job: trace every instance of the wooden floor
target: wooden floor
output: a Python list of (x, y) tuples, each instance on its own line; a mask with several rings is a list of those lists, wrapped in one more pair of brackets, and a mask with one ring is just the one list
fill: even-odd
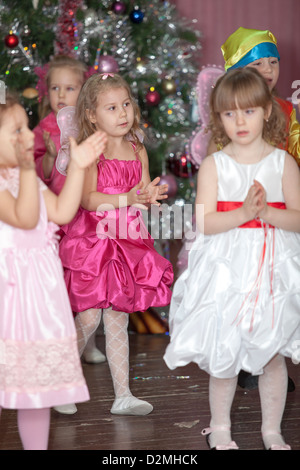
[[(169, 339), (167, 335), (143, 335), (132, 333), (130, 337), (130, 360), (131, 364), (130, 377), (132, 391), (135, 395), (152, 403), (154, 407), (153, 413), (145, 417), (114, 416), (109, 412), (113, 399), (112, 383), (107, 363), (96, 365), (83, 364), (83, 368), (91, 396), (91, 401), (78, 405), (78, 414), (71, 416), (62, 415), (52, 410), (52, 416), (49, 446), (49, 450), (105, 450), (114, 451), (123, 450), (172, 451), (176, 450), (191, 451), (208, 450), (205, 440), (201, 435), (201, 430), (209, 424), (208, 389), (208, 376), (194, 365), (171, 371), (166, 367), (162, 357)], [(238, 387), (232, 410), (232, 429), (233, 437), (242, 450), (262, 450), (260, 431), (261, 414), (257, 390), (247, 391)], [(288, 394), (287, 403), (282, 426), (284, 437), (294, 450), (300, 450), (300, 365), (294, 365), (288, 360), (289, 374), (296, 384), (296, 391)], [(0, 425), (0, 450), (18, 450), (22, 449), (18, 434), (15, 411), (3, 410)], [(96, 338), (100, 349), (104, 352), (104, 337), (101, 335)]]

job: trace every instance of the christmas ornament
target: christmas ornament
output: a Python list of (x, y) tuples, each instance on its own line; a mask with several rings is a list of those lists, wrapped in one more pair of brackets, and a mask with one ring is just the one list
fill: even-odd
[(194, 164), (190, 161), (190, 159), (188, 155), (184, 153), (184, 154), (178, 156), (177, 154), (175, 157), (169, 159), (169, 168), (175, 176), (182, 178), (188, 178), (192, 177), (192, 175), (196, 173), (196, 168)]
[(98, 66), (98, 72), (101, 73), (118, 73), (119, 69), (118, 63), (116, 61), (112, 56), (108, 55), (103, 55), (99, 57)]
[(13, 34), (8, 34), (5, 38), (5, 44), (8, 48), (13, 49), (17, 47), (19, 43), (19, 40), (17, 35), (12, 33)]
[(176, 195), (178, 187), (177, 186), (176, 178), (171, 174), (165, 174), (161, 176), (160, 179), (159, 185), (168, 184), (168, 191), (167, 193), (169, 198), (174, 198)]
[(118, 15), (121, 14), (125, 13), (126, 9), (126, 5), (123, 1), (119, 0), (118, 0), (113, 3), (111, 8), (114, 13)]
[(130, 15), (130, 19), (133, 23), (138, 24), (142, 23), (143, 22), (144, 14), (139, 8), (140, 7), (135, 7), (134, 10), (131, 11)]
[(37, 89), (30, 87), (26, 88), (25, 88), (22, 93), (22, 96), (27, 99), (33, 99), (37, 98), (39, 93)]
[(160, 100), (160, 95), (152, 86), (149, 91), (146, 95), (146, 102), (148, 106), (156, 106), (159, 104)]
[(167, 78), (162, 81), (162, 89), (168, 94), (172, 94), (176, 92), (176, 84), (174, 80), (170, 78)]

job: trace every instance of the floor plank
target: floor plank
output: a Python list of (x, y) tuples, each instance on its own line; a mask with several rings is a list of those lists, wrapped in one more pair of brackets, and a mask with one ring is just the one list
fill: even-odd
[[(114, 416), (109, 411), (113, 401), (112, 383), (107, 363), (96, 365), (83, 364), (84, 373), (90, 390), (91, 401), (78, 405), (78, 414), (71, 416), (60, 415), (52, 409), (52, 417), (49, 443), (49, 450), (148, 450), (153, 451), (174, 450), (199, 451), (208, 449), (205, 440), (201, 435), (201, 430), (209, 424), (208, 391), (208, 376), (194, 364), (172, 371), (167, 368), (162, 358), (169, 337), (165, 335), (152, 335), (130, 334), (130, 380), (132, 392), (137, 396), (152, 403), (155, 409), (150, 415), (143, 417)], [(261, 416), (258, 390), (247, 391), (238, 387), (232, 410), (232, 436), (243, 450), (259, 450), (263, 448), (260, 433)], [(296, 391), (288, 394), (287, 402), (282, 425), (283, 434), (294, 450), (300, 450), (300, 399), (299, 367), (288, 360), (289, 373), (296, 384)], [(16, 412), (11, 410), (3, 410), (0, 425), (0, 450), (18, 450), (22, 448), (18, 434), (16, 418)], [(96, 337), (100, 349), (104, 351), (104, 335)]]

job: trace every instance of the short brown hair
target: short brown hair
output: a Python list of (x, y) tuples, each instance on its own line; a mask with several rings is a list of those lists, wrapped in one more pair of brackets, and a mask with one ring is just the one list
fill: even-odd
[(271, 103), (272, 109), (269, 120), (264, 122), (263, 137), (269, 143), (276, 146), (285, 144), (287, 135), (286, 130), (286, 118), (280, 106), (273, 96), (268, 86), (266, 81), (258, 71), (252, 68), (238, 68), (230, 71), (220, 77), (212, 91), (210, 98), (210, 110), (211, 114), (210, 121), (208, 128), (212, 133), (213, 139), (217, 145), (224, 146), (228, 144), (230, 140), (226, 134), (219, 114), (226, 110), (245, 109), (255, 107), (262, 107), (265, 111)]

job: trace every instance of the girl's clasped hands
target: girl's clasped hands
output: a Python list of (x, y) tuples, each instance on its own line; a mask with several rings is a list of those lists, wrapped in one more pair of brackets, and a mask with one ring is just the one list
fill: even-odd
[(251, 220), (259, 217), (263, 219), (265, 214), (265, 211), (267, 207), (266, 197), (266, 193), (263, 185), (256, 180), (255, 179), (253, 185), (249, 189), (247, 196), (243, 204), (244, 210), (247, 216), (247, 220)]
[(142, 208), (147, 210), (148, 208), (145, 204), (152, 204), (160, 206), (159, 200), (168, 198), (167, 192), (168, 190), (168, 184), (163, 184), (159, 185), (160, 179), (161, 178), (157, 177), (146, 186), (141, 181), (134, 187), (129, 191), (128, 196), (128, 205)]

